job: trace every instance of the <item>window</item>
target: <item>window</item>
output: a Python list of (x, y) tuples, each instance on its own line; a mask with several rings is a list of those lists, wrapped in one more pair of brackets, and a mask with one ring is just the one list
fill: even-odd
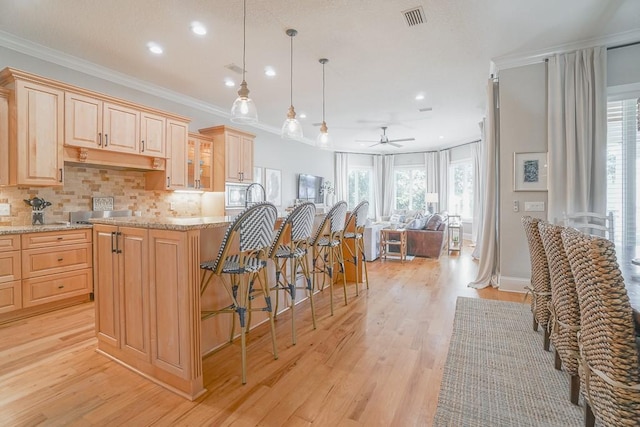
[(449, 163), (449, 180), (448, 213), (454, 215), (459, 215), (466, 220), (472, 220), (473, 216), (473, 197), (474, 179), (473, 166), (470, 158)]
[(349, 169), (348, 176), (348, 203), (349, 209), (353, 209), (361, 201), (366, 200), (370, 202), (369, 216), (375, 215), (371, 208), (373, 201), (373, 172), (372, 168), (366, 167), (358, 167)]
[(426, 173), (424, 167), (417, 168), (401, 167), (396, 167), (394, 172), (395, 198), (395, 209), (421, 210), (425, 210), (426, 178)]
[(614, 218), (614, 237), (616, 246), (623, 249), (623, 253), (631, 249), (630, 257), (632, 258), (638, 237), (638, 219), (640, 215), (640, 206), (637, 202), (640, 198), (640, 188), (637, 184), (640, 167), (640, 152), (636, 143), (640, 140), (640, 133), (638, 119), (640, 99), (634, 98), (608, 102), (607, 122), (607, 212), (613, 212)]

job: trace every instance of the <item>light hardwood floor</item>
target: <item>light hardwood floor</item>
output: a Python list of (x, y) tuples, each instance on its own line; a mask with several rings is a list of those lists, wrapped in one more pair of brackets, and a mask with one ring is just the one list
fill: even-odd
[(199, 426), (209, 425), (320, 426), (426, 426), (432, 423), (451, 332), (456, 298), (460, 296), (522, 301), (523, 295), (488, 289), (478, 291), (465, 287), (475, 276), (477, 266), (470, 256), (471, 248), (465, 248), (461, 255), (443, 256), (438, 260), (416, 258), (403, 264), (398, 261), (377, 261), (369, 264), (370, 290), (363, 290), (356, 298), (354, 285), (349, 286), (349, 305), (345, 306), (336, 298), (336, 316), (329, 316), (328, 290), (317, 295), (318, 330), (312, 330), (308, 300), (297, 307), (298, 345), (291, 346), (289, 315), (283, 312), (276, 322), (279, 360), (272, 358), (268, 324), (263, 324), (250, 333), (248, 351), (248, 384), (241, 386), (239, 343), (228, 346), (204, 359), (205, 395), (192, 403), (152, 383), (95, 352), (94, 311), (93, 302), (0, 326), (0, 425), (23, 426), (40, 425), (118, 425)]

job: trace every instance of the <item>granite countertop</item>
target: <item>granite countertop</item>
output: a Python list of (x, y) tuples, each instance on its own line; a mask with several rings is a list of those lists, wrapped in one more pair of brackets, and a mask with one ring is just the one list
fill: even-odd
[(92, 225), (82, 224), (68, 224), (57, 224), (35, 225), (7, 226), (0, 226), (0, 235), (17, 234), (40, 232), (63, 231), (77, 229), (81, 229), (92, 228)]
[(158, 229), (180, 231), (184, 231), (202, 229), (208, 228), (225, 227), (232, 221), (232, 217), (228, 216), (208, 217), (190, 217), (186, 218), (166, 217), (133, 217), (98, 218), (89, 220), (93, 224), (99, 224), (119, 226), (124, 226), (140, 228)]

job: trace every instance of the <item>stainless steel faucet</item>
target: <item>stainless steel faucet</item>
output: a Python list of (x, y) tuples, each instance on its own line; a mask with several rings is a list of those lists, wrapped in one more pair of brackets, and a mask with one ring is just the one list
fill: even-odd
[[(263, 185), (259, 183), (252, 183), (246, 188), (245, 193), (245, 208), (251, 205), (261, 202), (266, 201), (266, 191)], [(254, 188), (257, 188), (262, 194), (262, 200), (253, 200)]]

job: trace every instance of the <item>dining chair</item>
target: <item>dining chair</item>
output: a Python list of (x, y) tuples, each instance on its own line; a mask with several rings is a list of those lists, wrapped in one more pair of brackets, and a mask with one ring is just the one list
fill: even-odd
[[(342, 200), (333, 205), (322, 221), (312, 239), (311, 244), (313, 251), (312, 259), (313, 287), (314, 290), (324, 290), (328, 278), (330, 294), (330, 305), (331, 315), (334, 315), (333, 288), (333, 284), (336, 272), (335, 265), (337, 264), (339, 269), (338, 273), (342, 275), (343, 288), (344, 294), (344, 302), (347, 306), (347, 296), (345, 270), (342, 246), (344, 228), (346, 219), (347, 203)], [(318, 274), (322, 275), (322, 280), (318, 287)]]
[(551, 299), (549, 304), (550, 314), (549, 324), (550, 334), (550, 340), (555, 349), (555, 368), (559, 370), (562, 366), (570, 376), (570, 401), (574, 404), (578, 404), (580, 388), (580, 382), (578, 372), (579, 353), (577, 335), (580, 328), (580, 313), (575, 282), (569, 261), (562, 241), (561, 232), (565, 227), (551, 224), (545, 221), (539, 221), (538, 226), (549, 268)]
[[(292, 332), (292, 342), (295, 346), (297, 340), (295, 322), (295, 302), (297, 289), (305, 290), (310, 300), (313, 328), (316, 329), (315, 311), (313, 297), (313, 289), (308, 259), (310, 242), (316, 210), (314, 203), (307, 202), (298, 206), (282, 221), (269, 252), (269, 258), (273, 260), (275, 265), (275, 284), (271, 289), (276, 291), (274, 318), (277, 316), (280, 291), (284, 291), (290, 297), (290, 305)], [(298, 279), (302, 275), (303, 286), (298, 286)], [(289, 269), (289, 277), (287, 277), (287, 269)]]
[(586, 402), (585, 409), (585, 426), (593, 426), (596, 420), (603, 425), (628, 426), (639, 426), (640, 420), (640, 352), (636, 338), (632, 310), (621, 273), (618, 267), (614, 244), (609, 240), (602, 237), (591, 236), (569, 228), (562, 231), (562, 238), (575, 280), (580, 310), (580, 330), (578, 337), (580, 360), (579, 372), (582, 392)]
[[(249, 322), (248, 315), (253, 311), (266, 311), (269, 318), (274, 358), (278, 359), (272, 305), (266, 278), (266, 263), (268, 251), (271, 244), (277, 213), (276, 207), (267, 201), (250, 206), (242, 211), (227, 228), (216, 259), (201, 263), (202, 273), (200, 291), (202, 295), (215, 276), (219, 277), (219, 282), (227, 292), (231, 302), (228, 306), (213, 310), (201, 310), (201, 318), (205, 319), (223, 313), (237, 313), (240, 325), (242, 376), (242, 383), (246, 384), (246, 336)], [(255, 308), (251, 303), (261, 293), (264, 299), (264, 306)], [(235, 315), (231, 323), (229, 343), (233, 341), (235, 325)]]
[(588, 234), (604, 237), (614, 242), (614, 225), (613, 212), (609, 212), (607, 215), (594, 212), (574, 212), (576, 213), (564, 214), (564, 225), (579, 230)]
[(369, 284), (368, 278), (367, 265), (364, 248), (364, 229), (368, 219), (369, 201), (361, 201), (348, 216), (346, 220), (346, 224), (343, 236), (344, 240), (347, 241), (346, 247), (349, 255), (345, 258), (345, 262), (349, 262), (353, 263), (355, 269), (356, 285), (356, 296), (359, 295), (360, 272), (364, 271), (365, 282), (368, 290)]
[(533, 315), (533, 328), (536, 332), (539, 326), (544, 327), (544, 341), (543, 348), (548, 351), (550, 343), (549, 336), (549, 331), (547, 327), (550, 315), (549, 306), (549, 302), (551, 298), (551, 292), (548, 263), (538, 228), (539, 219), (524, 215), (521, 219), (527, 238), (530, 256), (531, 268), (531, 286), (525, 288), (532, 294), (531, 304), (531, 308)]

